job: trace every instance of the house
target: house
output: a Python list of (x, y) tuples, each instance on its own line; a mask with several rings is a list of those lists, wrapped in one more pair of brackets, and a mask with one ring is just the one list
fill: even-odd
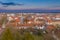
[(47, 25), (46, 30), (48, 32), (49, 32), (53, 31), (56, 27), (53, 25)]

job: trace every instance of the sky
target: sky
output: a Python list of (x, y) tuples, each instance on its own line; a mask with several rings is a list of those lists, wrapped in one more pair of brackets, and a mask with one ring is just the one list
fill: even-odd
[(16, 9), (18, 10), (19, 9), (60, 9), (60, 0), (0, 0), (0, 9), (13, 9), (11, 10)]

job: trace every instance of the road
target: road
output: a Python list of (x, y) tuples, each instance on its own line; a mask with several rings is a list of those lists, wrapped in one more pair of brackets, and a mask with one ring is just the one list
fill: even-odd
[(57, 40), (60, 40), (55, 34), (53, 30), (52, 34), (53, 38)]

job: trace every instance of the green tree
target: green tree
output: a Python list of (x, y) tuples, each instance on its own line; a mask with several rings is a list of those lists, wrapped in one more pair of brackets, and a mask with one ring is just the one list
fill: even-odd
[(17, 31), (16, 33), (15, 31), (15, 40), (22, 40), (23, 38), (21, 34)]
[(38, 31), (37, 35), (34, 35), (34, 40), (44, 40), (43, 34), (44, 35), (42, 31), (43, 30), (38, 30)]
[(10, 29), (8, 27), (3, 33), (1, 39), (2, 40), (15, 40), (15, 39)]
[(34, 40), (34, 36), (28, 32), (25, 32), (23, 40)]
[(0, 19), (0, 24), (6, 23), (7, 21), (7, 17), (5, 16), (6, 17), (2, 17), (1, 21)]

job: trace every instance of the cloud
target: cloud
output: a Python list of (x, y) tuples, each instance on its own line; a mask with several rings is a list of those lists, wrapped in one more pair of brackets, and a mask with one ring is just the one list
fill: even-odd
[(1, 5), (3, 5), (3, 7), (13, 6), (17, 6), (15, 5), (20, 6), (24, 5), (25, 4), (20, 4), (12, 2), (5, 3), (7, 2), (3, 3), (5, 2), (0, 2)]

